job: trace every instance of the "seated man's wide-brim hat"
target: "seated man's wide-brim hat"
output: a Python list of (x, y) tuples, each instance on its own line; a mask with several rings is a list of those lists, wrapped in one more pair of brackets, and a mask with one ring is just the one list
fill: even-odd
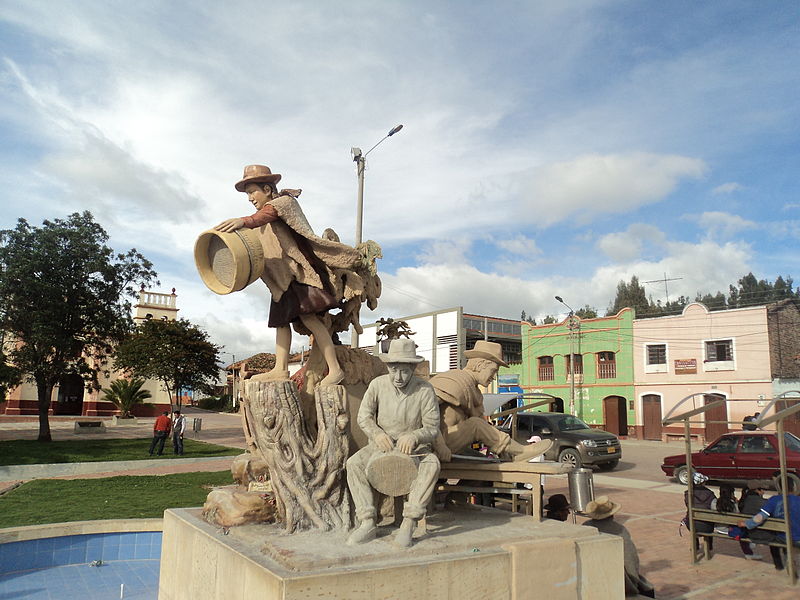
[(410, 363), (417, 364), (423, 362), (426, 358), (416, 355), (416, 345), (413, 339), (395, 339), (391, 341), (388, 353), (378, 355), (381, 360), (386, 363)]
[(612, 501), (606, 496), (599, 496), (587, 504), (584, 510), (584, 514), (590, 518), (596, 520), (600, 520), (611, 517), (619, 511), (622, 505)]
[(502, 347), (499, 343), (480, 340), (475, 343), (475, 345), (473, 349), (465, 351), (464, 355), (467, 359), (476, 358), (481, 358), (489, 360), (503, 367), (508, 367), (508, 364), (503, 360), (502, 353)]
[(249, 165), (244, 168), (243, 178), (235, 184), (235, 189), (241, 192), (245, 192), (245, 186), (249, 183), (277, 183), (281, 178), (281, 174), (273, 174), (268, 166), (261, 165)]
[(556, 511), (570, 508), (570, 504), (565, 495), (563, 494), (555, 494), (549, 497), (548, 503), (543, 506), (544, 510), (552, 511)]

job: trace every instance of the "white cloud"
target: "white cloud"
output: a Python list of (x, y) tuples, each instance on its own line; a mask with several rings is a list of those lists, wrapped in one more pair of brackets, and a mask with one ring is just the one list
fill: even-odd
[(422, 264), (431, 265), (445, 265), (462, 264), (466, 262), (466, 254), (471, 246), (471, 240), (464, 238), (459, 239), (445, 240), (434, 241), (423, 247), (417, 258)]
[(734, 182), (729, 182), (720, 185), (712, 189), (711, 193), (715, 195), (724, 194), (730, 194), (734, 192), (743, 190), (744, 188), (741, 184)]
[(499, 239), (494, 241), (496, 246), (512, 254), (528, 256), (541, 254), (541, 250), (537, 245), (535, 240), (524, 235), (520, 234), (508, 239)]
[(681, 180), (701, 178), (706, 172), (707, 167), (703, 160), (677, 155), (666, 155), (638, 152), (629, 154), (583, 155), (572, 160), (542, 165), (527, 173), (523, 187), (519, 192), (526, 207), (525, 215), (533, 222), (541, 226), (547, 226), (575, 216), (580, 222), (586, 222), (599, 215), (622, 213), (662, 200), (676, 189)]
[(665, 236), (663, 232), (656, 227), (639, 223), (630, 225), (625, 231), (612, 233), (603, 236), (597, 243), (598, 248), (610, 258), (616, 262), (627, 262), (640, 257), (645, 243), (658, 245), (664, 242)]
[(718, 211), (708, 211), (697, 215), (690, 215), (688, 218), (696, 220), (700, 227), (704, 228), (708, 236), (713, 239), (728, 238), (741, 231), (759, 227), (755, 222), (751, 221), (730, 213)]

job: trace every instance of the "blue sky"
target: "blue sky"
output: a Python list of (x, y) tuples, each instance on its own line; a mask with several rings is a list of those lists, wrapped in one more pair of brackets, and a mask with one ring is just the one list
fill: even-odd
[[(564, 312), (552, 297), (558, 293), (573, 306), (607, 307), (619, 279), (672, 277), (670, 295), (722, 290), (749, 270), (766, 279), (789, 274), (800, 280), (798, 172), (800, 4), (789, 2), (628, 2), (624, 1), (432, 2), (105, 2), (0, 1), (0, 228), (12, 227), (19, 216), (35, 222), (89, 209), (109, 232), (114, 249), (138, 248), (155, 263), (164, 291), (177, 287), (182, 315), (205, 326), (229, 350), (240, 355), (273, 348), (266, 324), (268, 293), (257, 283), (241, 293), (220, 298), (202, 287), (190, 253), (198, 233), (228, 217), (248, 214), (249, 203), (232, 188), (247, 163), (267, 164), (283, 175), (282, 186), (303, 188), (302, 205), (317, 232), (331, 225), (348, 243), (354, 236), (356, 177), (350, 147), (369, 148), (399, 122), (405, 128), (369, 155), (366, 175), (364, 235), (382, 244), (384, 292), (378, 311), (363, 314), (364, 321), (461, 305), (468, 311), (518, 319), (522, 310), (539, 317)], [(663, 298), (663, 286), (653, 285), (653, 299)]]

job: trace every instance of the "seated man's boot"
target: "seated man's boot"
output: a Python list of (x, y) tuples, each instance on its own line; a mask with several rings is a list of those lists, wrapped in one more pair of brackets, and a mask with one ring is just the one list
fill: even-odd
[(543, 454), (552, 447), (553, 440), (544, 440), (528, 445), (522, 445), (515, 441), (511, 440), (505, 451), (511, 455), (514, 462), (520, 462), (529, 460)]
[(412, 538), (416, 525), (416, 520), (405, 516), (399, 530), (394, 540), (394, 544), (402, 548), (409, 548), (412, 544)]
[(374, 519), (365, 519), (360, 523), (359, 527), (352, 532), (348, 537), (347, 541), (347, 545), (354, 545), (364, 543), (376, 539), (377, 530)]

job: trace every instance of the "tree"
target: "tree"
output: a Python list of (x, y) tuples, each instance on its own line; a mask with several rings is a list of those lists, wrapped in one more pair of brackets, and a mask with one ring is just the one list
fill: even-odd
[(116, 349), (114, 364), (116, 369), (133, 372), (136, 376), (155, 379), (161, 382), (170, 397), (175, 396), (176, 402), (180, 407), (180, 393), (186, 390), (196, 390), (205, 389), (218, 380), (221, 366), (218, 355), (220, 347), (210, 342), (206, 332), (184, 319), (176, 320), (161, 320), (149, 319), (142, 322)]
[(8, 362), (5, 354), (0, 348), (0, 398), (5, 398), (8, 390), (18, 385), (21, 381), (21, 372), (13, 365)]
[(543, 324), (553, 324), (557, 322), (556, 318), (553, 316), (549, 314), (545, 316), (543, 320)]
[(118, 379), (112, 382), (109, 388), (103, 388), (105, 400), (113, 403), (121, 411), (123, 419), (131, 417), (131, 411), (134, 406), (153, 396), (148, 390), (141, 389), (146, 380), (139, 378), (132, 379)]
[(522, 310), (520, 319), (522, 322), (526, 322), (530, 324), (535, 326), (536, 324), (536, 319), (531, 316), (527, 314), (525, 310)]
[(613, 303), (607, 312), (607, 316), (615, 315), (624, 308), (629, 307), (634, 309), (637, 316), (644, 316), (651, 310), (652, 306), (646, 294), (645, 289), (639, 282), (638, 277), (633, 275), (629, 284), (622, 281), (618, 283), (616, 296)]
[(577, 310), (575, 313), (576, 316), (582, 319), (592, 319), (598, 316), (597, 310), (587, 304), (582, 308)]
[(19, 219), (15, 229), (0, 231), (0, 328), (12, 341), (9, 358), (25, 377), (36, 384), (39, 416), (39, 441), (51, 441), (48, 413), (53, 388), (64, 375), (78, 373), (98, 390), (97, 375), (107, 351), (128, 331), (132, 323), (130, 300), (140, 285), (149, 285), (156, 277), (152, 264), (134, 249), (124, 254), (115, 254), (106, 244), (109, 236), (88, 212), (71, 214), (67, 219), (45, 220), (41, 227), (32, 226), (24, 219)]

